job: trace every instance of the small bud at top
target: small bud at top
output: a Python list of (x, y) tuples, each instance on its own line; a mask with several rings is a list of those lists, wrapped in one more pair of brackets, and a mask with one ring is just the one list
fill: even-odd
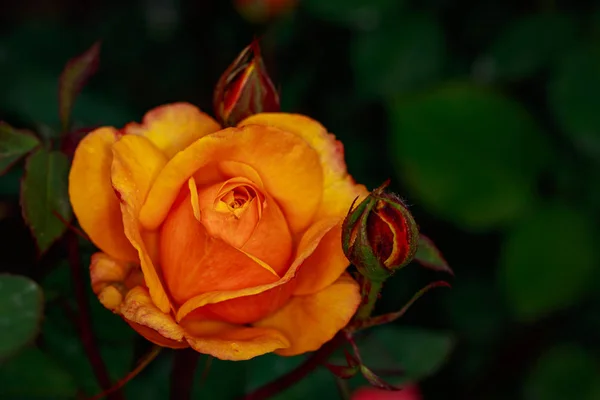
[(414, 256), (417, 249), (419, 234), (417, 226), (412, 216), (400, 198), (394, 194), (384, 192), (388, 182), (375, 190), (357, 206), (351, 208), (343, 224), (342, 242), (343, 250), (347, 257), (357, 268), (361, 274), (371, 280), (383, 281), (395, 271), (409, 263)]
[(259, 42), (255, 40), (241, 52), (235, 60), (221, 76), (215, 88), (213, 102), (216, 116), (224, 126), (234, 126), (239, 122), (252, 115), (262, 112), (276, 112), (280, 110), (279, 96), (265, 68), (260, 52)]

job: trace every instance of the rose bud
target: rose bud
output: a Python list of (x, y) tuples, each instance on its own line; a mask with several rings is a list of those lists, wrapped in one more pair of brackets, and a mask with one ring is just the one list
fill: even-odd
[(225, 71), (218, 81), (214, 92), (213, 103), (216, 116), (224, 126), (234, 126), (239, 122), (252, 115), (264, 112), (280, 112), (279, 96), (266, 70), (260, 51), (259, 43), (255, 40), (241, 52), (235, 60)]
[(419, 234), (417, 226), (412, 216), (400, 198), (394, 194), (384, 192), (387, 183), (374, 191), (357, 206), (351, 209), (343, 223), (342, 244), (345, 255), (358, 269), (361, 274), (371, 280), (378, 281), (383, 281), (395, 271), (409, 263), (416, 253)]

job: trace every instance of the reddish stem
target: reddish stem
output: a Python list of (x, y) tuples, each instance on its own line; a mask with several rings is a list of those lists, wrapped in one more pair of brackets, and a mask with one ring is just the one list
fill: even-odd
[(290, 387), (308, 375), (318, 367), (324, 363), (339, 346), (345, 342), (345, 336), (343, 332), (338, 332), (336, 336), (311, 355), (300, 365), (295, 369), (291, 371), (287, 374), (259, 388), (243, 397), (244, 400), (262, 400), (267, 399), (277, 394)]
[[(93, 334), (92, 325), (82, 272), (82, 266), (78, 247), (77, 236), (72, 232), (68, 231), (65, 236), (68, 254), (69, 263), (72, 281), (79, 310), (79, 315), (77, 319), (78, 327), (84, 350), (91, 365), (95, 376), (100, 386), (104, 390), (109, 390), (112, 386), (111, 381), (101, 356)], [(118, 391), (113, 393), (108, 398), (112, 400), (124, 400), (122, 393)]]
[(173, 400), (190, 400), (192, 397), (192, 392), (196, 368), (198, 363), (200, 354), (194, 350), (187, 348), (189, 349), (176, 350), (175, 353), (173, 367), (171, 373), (171, 377), (170, 398)]

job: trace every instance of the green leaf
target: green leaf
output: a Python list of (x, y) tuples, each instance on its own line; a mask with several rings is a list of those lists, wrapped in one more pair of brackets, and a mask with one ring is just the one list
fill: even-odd
[(77, 96), (87, 81), (97, 70), (99, 62), (100, 42), (96, 42), (86, 51), (80, 55), (68, 61), (60, 77), (59, 86), (59, 113), (63, 132), (67, 132), (70, 128), (71, 112)]
[(443, 66), (445, 49), (443, 31), (437, 22), (429, 16), (411, 14), (403, 16), (400, 20), (396, 18), (384, 21), (377, 29), (356, 36), (351, 46), (351, 62), (355, 75), (355, 83), (359, 93), (365, 96), (392, 96), (421, 88), (436, 81), (440, 78)]
[[(25, 174), (21, 188), (21, 205), (24, 218), (31, 230), (36, 240), (40, 254), (44, 253), (55, 241), (63, 235), (67, 228), (66, 222), (70, 221), (72, 215), (68, 195), (68, 183), (69, 159), (63, 154), (56, 151), (39, 150), (28, 157), (25, 169)], [(59, 214), (64, 221), (60, 220), (55, 213)]]
[(22, 157), (37, 147), (40, 143), (37, 137), (26, 131), (18, 130), (3, 122), (0, 122), (0, 174), (4, 173), (15, 163)]
[[(448, 333), (436, 332), (418, 328), (383, 326), (369, 330), (364, 340), (357, 342), (364, 363), (368, 368), (388, 382), (394, 385), (400, 385), (410, 382), (416, 382), (436, 372), (448, 358), (454, 346), (454, 340)], [(402, 371), (402, 375), (389, 377), (380, 373), (381, 370), (395, 370)]]
[(576, 303), (593, 285), (592, 277), (599, 262), (594, 225), (590, 218), (578, 211), (561, 205), (552, 205), (539, 208), (530, 216), (522, 221), (506, 238), (500, 263), (500, 280), (512, 311), (518, 319), (528, 321), (543, 317), (556, 310), (563, 309)]
[(580, 152), (595, 158), (600, 157), (600, 97), (596, 94), (600, 93), (600, 46), (596, 45), (584, 45), (576, 47), (571, 51), (563, 55), (562, 60), (549, 84), (548, 90), (550, 106), (562, 129), (575, 145)]
[(528, 399), (559, 400), (569, 399), (586, 400), (597, 400), (600, 393), (600, 382), (598, 378), (600, 370), (596, 361), (584, 348), (571, 344), (560, 344), (550, 349), (538, 359), (526, 380), (523, 398)]
[(519, 104), (494, 92), (466, 84), (451, 84), (422, 95), (391, 103), (389, 107), (391, 122), (391, 156), (416, 201), (438, 216), (469, 230), (482, 230), (504, 225), (519, 219), (531, 209), (535, 199), (535, 186), (538, 178), (549, 158), (547, 143), (535, 122)]
[(75, 382), (72, 377), (50, 358), (37, 348), (30, 348), (20, 353), (18, 357), (12, 359), (0, 368), (0, 398), (7, 399), (18, 399), (22, 400), (31, 399), (63, 399), (74, 398), (76, 391), (76, 387)]
[(421, 234), (419, 237), (418, 249), (415, 258), (416, 261), (427, 268), (437, 271), (447, 272), (452, 275), (454, 275), (452, 270), (444, 258), (431, 239)]
[(576, 24), (570, 17), (561, 14), (539, 13), (513, 20), (497, 38), (489, 50), (486, 57), (491, 64), (495, 77), (499, 79), (517, 80), (529, 77), (536, 73), (551, 62), (558, 58), (569, 45), (575, 41)]
[(4, 360), (32, 341), (37, 335), (43, 312), (43, 295), (39, 286), (33, 281), (26, 277), (14, 275), (2, 274), (0, 277), (0, 361)]
[(309, 13), (323, 20), (362, 29), (370, 29), (377, 25), (382, 18), (391, 12), (396, 12), (403, 8), (405, 1), (399, 0), (330, 0), (326, 1), (318, 0), (303, 0), (301, 4)]

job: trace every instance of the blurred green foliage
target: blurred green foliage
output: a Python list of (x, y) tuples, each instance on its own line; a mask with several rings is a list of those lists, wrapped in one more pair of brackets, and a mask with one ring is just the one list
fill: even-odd
[[(210, 112), (213, 86), (222, 71), (255, 34), (262, 35), (265, 60), (281, 93), (284, 110), (305, 113), (320, 121), (344, 143), (349, 170), (355, 178), (373, 188), (391, 176), (394, 190), (407, 200), (423, 232), (434, 240), (456, 273), (452, 289), (429, 292), (395, 325), (373, 330), (362, 345), (374, 369), (389, 361), (420, 380), (425, 399), (598, 399), (600, 298), (594, 284), (600, 279), (598, 250), (600, 209), (600, 5), (593, 2), (541, 1), (529, 2), (410, 0), (303, 0), (296, 11), (266, 25), (252, 25), (242, 19), (228, 1), (184, 2), (179, 0), (78, 2), (71, 0), (43, 2), (29, 0), (0, 5), (0, 118), (14, 127), (31, 129), (49, 141), (59, 130), (57, 94), (58, 77), (66, 61), (99, 39), (103, 41), (99, 71), (78, 99), (74, 111), (75, 126), (120, 125), (139, 119), (148, 108), (174, 101), (189, 101)], [(0, 177), (0, 270), (29, 276), (43, 285), (46, 305), (41, 334), (32, 346), (0, 366), (0, 398), (71, 398), (77, 393), (94, 394), (99, 391), (70, 316), (73, 296), (63, 248), (51, 248), (41, 260), (35, 257), (33, 240), (23, 223), (18, 204), (19, 181), (24, 163)], [(234, 398), (292, 369), (302, 359), (267, 356), (241, 363), (212, 360), (206, 379), (202, 379), (204, 357), (196, 373), (195, 398)], [(148, 347), (127, 325), (102, 307), (87, 286), (96, 336), (113, 381), (125, 375)], [(409, 266), (387, 281), (377, 312), (395, 311), (437, 273)], [(124, 389), (129, 398), (167, 399), (172, 353), (166, 352)], [(278, 399), (336, 397), (335, 378), (323, 367)], [(10, 315), (5, 306), (0, 295), (0, 320)], [(19, 155), (1, 155), (1, 165), (14, 161)], [(365, 385), (363, 378), (354, 378), (350, 386)]]

